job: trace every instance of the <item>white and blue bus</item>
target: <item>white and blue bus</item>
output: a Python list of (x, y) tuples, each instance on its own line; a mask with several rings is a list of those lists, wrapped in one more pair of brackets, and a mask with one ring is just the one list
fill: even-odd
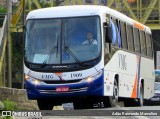
[[(40, 109), (45, 109), (49, 110), (53, 108), (53, 106), (68, 102), (73, 102), (75, 109), (86, 108), (92, 107), (93, 104), (97, 102), (103, 102), (104, 106), (116, 106), (119, 99), (123, 99), (126, 106), (136, 105), (143, 106), (144, 99), (150, 99), (154, 94), (154, 84), (155, 80), (154, 67), (153, 52), (151, 34), (151, 30), (146, 26), (126, 16), (119, 12), (104, 6), (84, 5), (75, 5), (71, 6), (63, 6), (51, 8), (45, 8), (32, 11), (27, 15), (26, 22), (26, 27), (24, 65), (24, 73), (25, 81), (28, 97), (31, 100), (36, 100)], [(86, 34), (88, 33), (92, 34), (92, 39), (96, 43), (82, 43), (87, 40)], [(130, 102), (136, 100), (134, 104)]]

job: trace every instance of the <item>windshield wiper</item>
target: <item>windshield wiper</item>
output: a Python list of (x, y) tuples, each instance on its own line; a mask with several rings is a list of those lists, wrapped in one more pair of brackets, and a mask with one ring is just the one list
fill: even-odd
[(68, 51), (77, 63), (80, 64), (80, 61), (79, 60), (70, 49), (69, 47), (65, 46), (65, 50)]
[(49, 53), (46, 58), (43, 62), (44, 63), (40, 66), (42, 67), (46, 66), (47, 61), (49, 60), (50, 56), (56, 52), (57, 52), (58, 48), (58, 39), (57, 42), (57, 46), (53, 46), (53, 47), (49, 52)]
[(65, 50), (69, 52), (76, 62), (77, 64), (78, 62), (79, 66), (85, 67), (89, 66), (93, 66), (94, 65), (84, 63), (79, 61), (79, 60), (75, 55), (70, 49), (68, 46), (65, 46)]
[(43, 64), (47, 64), (46, 63), (49, 59), (51, 55), (55, 53), (58, 48), (56, 47), (58, 46), (54, 46), (50, 51), (46, 58), (43, 62)]

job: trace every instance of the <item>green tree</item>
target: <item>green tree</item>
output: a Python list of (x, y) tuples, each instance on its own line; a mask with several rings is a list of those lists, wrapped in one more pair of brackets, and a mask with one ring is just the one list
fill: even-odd
[(0, 8), (0, 27), (2, 27), (4, 19), (4, 17), (6, 13), (6, 8), (2, 6)]

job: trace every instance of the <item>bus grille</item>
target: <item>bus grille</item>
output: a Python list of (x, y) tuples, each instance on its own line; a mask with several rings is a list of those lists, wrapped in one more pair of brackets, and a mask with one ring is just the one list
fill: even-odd
[(76, 80), (67, 80), (69, 81), (65, 80), (66, 81), (62, 80), (58, 81), (47, 80), (43, 80), (43, 82), (45, 82), (47, 84), (61, 84), (74, 83), (81, 81), (83, 79), (80, 79)]
[(70, 91), (64, 92), (58, 92), (55, 90), (40, 90), (38, 91), (42, 94), (58, 94), (69, 93), (82, 92), (87, 91), (88, 87), (84, 87), (82, 88), (74, 89), (70, 89)]

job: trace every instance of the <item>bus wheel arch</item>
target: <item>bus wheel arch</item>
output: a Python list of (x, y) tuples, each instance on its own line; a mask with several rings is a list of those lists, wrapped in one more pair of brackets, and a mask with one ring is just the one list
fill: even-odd
[(105, 107), (116, 107), (118, 103), (119, 91), (119, 84), (118, 86), (119, 82), (119, 76), (117, 73), (114, 77), (114, 79), (113, 84), (114, 82), (113, 86), (114, 84), (113, 89), (113, 96), (105, 97), (103, 102)]
[(119, 92), (119, 75), (117, 73), (114, 78), (114, 83), (113, 92), (113, 96), (115, 96), (116, 100), (116, 106), (118, 102)]
[(139, 94), (137, 96), (139, 97), (135, 98), (125, 98), (124, 101), (124, 106), (127, 107), (143, 106), (144, 102), (144, 79), (141, 79), (139, 82), (139, 87), (137, 87), (138, 91)]

